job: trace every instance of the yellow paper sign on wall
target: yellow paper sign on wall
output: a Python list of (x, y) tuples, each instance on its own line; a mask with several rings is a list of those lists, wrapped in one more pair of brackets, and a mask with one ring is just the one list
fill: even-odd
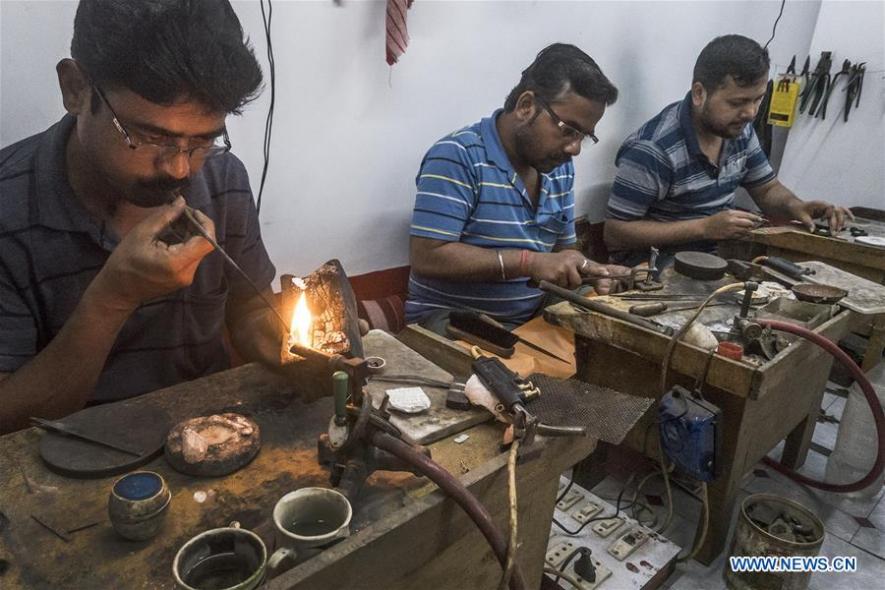
[(799, 82), (794, 78), (786, 76), (781, 78), (774, 87), (769, 110), (768, 124), (784, 127), (791, 127), (794, 119), (795, 108), (799, 93)]

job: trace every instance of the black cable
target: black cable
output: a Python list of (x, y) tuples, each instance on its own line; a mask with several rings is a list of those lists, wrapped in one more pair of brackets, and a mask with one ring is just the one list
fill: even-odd
[[(706, 380), (708, 375), (712, 360), (716, 353), (716, 349), (712, 349), (708, 355), (702, 372), (699, 376), (694, 385), (693, 391), (701, 400), (706, 401), (703, 395), (702, 389), (706, 383)], [(686, 413), (687, 411), (687, 401), (686, 403)]]
[[(573, 536), (578, 535), (587, 526), (593, 522), (604, 520), (610, 520), (619, 516), (621, 509), (621, 501), (624, 493), (633, 477), (632, 474), (629, 480), (622, 488), (617, 498), (615, 515), (609, 516), (601, 516), (592, 518), (586, 521), (582, 524), (574, 531), (569, 530), (554, 518), (552, 522), (568, 535)], [(625, 510), (633, 506), (635, 504), (631, 502), (628, 506), (624, 507)], [(562, 566), (561, 571), (566, 570)]]
[(786, 0), (782, 0), (779, 13), (775, 21), (774, 22), (770, 39), (766, 43), (763, 49), (767, 49), (769, 45), (774, 39), (775, 35), (776, 28), (781, 17), (784, 9)]
[[(558, 569), (562, 572), (566, 572), (568, 566), (575, 556), (580, 553), (583, 547), (578, 547), (569, 554), (563, 562)], [(557, 585), (562, 576), (558, 575), (554, 578), (553, 582)]]
[(572, 487), (574, 483), (574, 471), (572, 471), (568, 485), (566, 487), (560, 495), (556, 499), (555, 504), (558, 504), (568, 493)]
[(256, 207), (258, 213), (260, 213), (263, 192), (268, 171), (275, 101), (275, 64), (271, 34), (272, 15), (273, 11), (272, 0), (267, 0), (267, 10), (265, 10), (265, 0), (260, 0), (260, 5), (267, 47), (267, 56), (269, 65), (270, 87), (270, 101), (266, 118), (263, 147), (263, 165)]

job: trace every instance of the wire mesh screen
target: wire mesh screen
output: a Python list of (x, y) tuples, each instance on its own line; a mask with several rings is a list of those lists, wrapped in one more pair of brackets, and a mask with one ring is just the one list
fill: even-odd
[(596, 438), (612, 444), (620, 444), (626, 435), (651, 406), (655, 401), (651, 398), (637, 397), (621, 393), (609, 388), (593, 385), (573, 379), (559, 379), (536, 373), (527, 378), (540, 389), (541, 395), (528, 405), (527, 409), (545, 423), (558, 426), (582, 426), (587, 428), (588, 436)]

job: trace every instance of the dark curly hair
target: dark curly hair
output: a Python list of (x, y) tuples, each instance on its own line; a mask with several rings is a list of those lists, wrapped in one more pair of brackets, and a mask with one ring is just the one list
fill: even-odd
[[(167, 105), (183, 99), (197, 101), (211, 111), (239, 114), (243, 106), (260, 95), (262, 80), (261, 69), (233, 9), (227, 0), (81, 0), (75, 18), (71, 54), (97, 84), (124, 87), (155, 103)], [(93, 109), (98, 110), (98, 97), (93, 95)]]

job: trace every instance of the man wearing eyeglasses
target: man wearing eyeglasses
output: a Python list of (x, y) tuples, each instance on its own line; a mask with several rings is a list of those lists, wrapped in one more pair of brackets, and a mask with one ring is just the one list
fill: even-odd
[[(425, 156), (416, 180), (417, 192), (410, 232), (411, 273), (406, 311), (407, 321), (419, 323), (442, 334), (451, 310), (471, 310), (485, 313), (511, 328), (528, 320), (540, 310), (545, 294), (528, 282), (546, 280), (564, 287), (578, 288), (587, 274), (609, 274), (609, 269), (590, 261), (576, 249), (573, 157), (580, 153), (582, 146), (598, 142), (594, 132), (607, 106), (615, 102), (618, 92), (591, 57), (575, 46), (557, 43), (542, 50), (507, 97), (504, 107), (479, 122), (448, 135), (434, 144)], [(609, 287), (607, 280), (597, 281), (596, 289), (604, 293)]]
[(0, 396), (0, 431), (11, 431), (26, 425), (28, 416), (60, 417), (90, 404), (126, 398), (221, 370), (230, 364), (222, 334), (226, 323), (240, 352), (254, 358), (262, 346), (276, 348), (272, 330), (256, 328), (267, 325), (266, 312), (248, 282), (232, 272), (206, 239), (175, 229), (186, 205), (193, 208), (197, 219), (261, 288), (267, 291), (276, 272), (263, 246), (246, 171), (231, 149), (224, 121), (258, 95), (262, 78), (259, 65), (244, 39), (240, 23), (228, 2), (200, 2), (124, 0), (83, 0), (77, 9), (70, 59), (60, 60), (56, 69), (67, 116), (47, 130), (3, 149), (0, 155)]
[(740, 186), (745, 188), (764, 214), (778, 219), (795, 220), (813, 231), (815, 218), (826, 218), (834, 231), (840, 231), (851, 212), (823, 201), (802, 201), (779, 181), (759, 143), (752, 125), (766, 92), (769, 69), (768, 52), (751, 39), (738, 35), (727, 35), (715, 39), (702, 50), (695, 65), (691, 90), (682, 101), (670, 105), (625, 140), (616, 157), (618, 172), (609, 198), (605, 234), (605, 239), (613, 258), (626, 264), (635, 264), (647, 258), (651, 245), (662, 249), (663, 264), (678, 250), (713, 251), (717, 240), (740, 238), (764, 222), (759, 214), (734, 208), (735, 190)]

